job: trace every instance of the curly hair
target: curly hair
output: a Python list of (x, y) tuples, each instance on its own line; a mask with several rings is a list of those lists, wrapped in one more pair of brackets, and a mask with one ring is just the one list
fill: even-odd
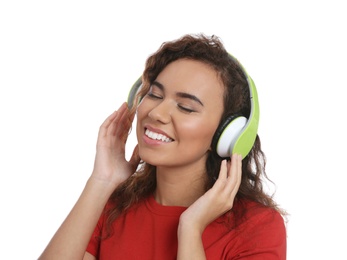
[[(225, 49), (221, 41), (218, 37), (214, 36), (209, 37), (202, 34), (197, 35), (186, 35), (179, 39), (168, 42), (164, 42), (158, 50), (147, 59), (142, 77), (142, 86), (136, 98), (135, 104), (147, 93), (151, 85), (156, 79), (159, 74), (167, 65), (176, 60), (181, 59), (190, 59), (202, 62), (208, 65), (217, 72), (219, 78), (225, 87), (224, 94), (224, 111), (221, 118), (221, 122), (228, 117), (236, 114), (248, 117), (250, 113), (250, 96), (248, 84), (244, 71), (236, 61), (230, 57), (229, 53)], [(277, 211), (281, 211), (271, 196), (264, 192), (262, 178), (268, 179), (265, 171), (266, 159), (262, 150), (259, 136), (257, 135), (255, 142), (250, 152), (242, 161), (242, 177), (241, 184), (235, 199), (235, 203), (238, 202), (238, 207), (234, 207), (229, 211), (229, 215), (234, 214), (234, 222), (230, 226), (235, 227), (241, 222), (245, 212), (245, 208), (242, 208), (242, 200), (250, 200), (256, 202), (261, 206), (269, 207)], [(112, 231), (112, 223), (117, 217), (142, 200), (153, 194), (156, 188), (156, 167), (147, 163), (142, 162), (136, 173), (134, 174), (117, 188), (110, 197), (110, 205), (106, 211), (107, 220), (106, 225), (108, 232)], [(205, 187), (206, 191), (212, 187), (218, 177), (222, 158), (217, 155), (216, 151), (212, 150), (207, 157), (205, 168), (206, 166), (207, 179)], [(133, 107), (131, 112), (135, 113), (136, 107)]]

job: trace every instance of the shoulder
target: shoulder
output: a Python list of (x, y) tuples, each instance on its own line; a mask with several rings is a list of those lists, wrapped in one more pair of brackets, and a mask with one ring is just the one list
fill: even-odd
[(243, 200), (245, 201), (237, 201), (230, 212), (225, 214), (215, 221), (205, 230), (203, 238), (206, 251), (206, 256), (210, 259), (243, 259), (251, 260), (256, 259), (278, 260), (286, 259), (286, 232), (284, 219), (280, 213), (274, 209), (267, 207), (255, 202)]
[[(282, 216), (277, 210), (267, 207), (255, 202), (247, 201), (243, 201), (244, 215), (243, 219), (239, 225), (235, 228), (240, 240), (239, 254), (249, 257), (257, 254), (266, 256), (266, 259), (285, 259), (286, 251), (286, 230), (284, 218)], [(279, 256), (277, 257), (272, 258), (272, 256)]]
[(280, 232), (285, 232), (285, 224), (284, 219), (281, 214), (277, 210), (263, 205), (259, 203), (247, 200), (242, 200), (237, 203), (235, 209), (235, 218), (238, 218), (239, 224), (241, 229), (247, 229), (253, 232), (256, 230), (263, 230), (266, 228), (277, 228)]

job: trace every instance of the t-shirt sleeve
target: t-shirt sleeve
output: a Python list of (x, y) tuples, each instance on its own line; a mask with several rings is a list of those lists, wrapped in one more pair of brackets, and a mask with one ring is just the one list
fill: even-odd
[(242, 244), (236, 258), (231, 259), (244, 260), (260, 260), (264, 259), (269, 260), (286, 260), (286, 230), (284, 220), (282, 216), (276, 211), (272, 211), (257, 217), (253, 224), (250, 226), (242, 240)]
[(102, 214), (97, 224), (91, 237), (88, 245), (86, 251), (88, 252), (97, 258), (98, 258), (99, 254), (100, 246), (100, 242), (102, 234), (102, 230), (104, 221), (104, 214)]

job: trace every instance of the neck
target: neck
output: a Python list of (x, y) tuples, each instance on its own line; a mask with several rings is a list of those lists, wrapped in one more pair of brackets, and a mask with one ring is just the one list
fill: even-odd
[(177, 169), (157, 167), (157, 187), (154, 195), (157, 202), (163, 205), (170, 206), (178, 206), (189, 207), (193, 203), (200, 197), (205, 193), (205, 187), (206, 179), (205, 166), (197, 168), (190, 167), (183, 169), (181, 168)]

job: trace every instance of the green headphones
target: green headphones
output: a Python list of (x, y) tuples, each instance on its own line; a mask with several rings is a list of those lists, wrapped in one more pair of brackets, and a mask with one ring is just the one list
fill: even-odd
[[(236, 58), (230, 55), (230, 56), (241, 68), (247, 80), (250, 94), (251, 111), (249, 117), (247, 118), (243, 116), (234, 115), (227, 118), (220, 124), (216, 131), (212, 140), (212, 147), (220, 157), (227, 158), (236, 153), (242, 155), (242, 158), (245, 158), (251, 150), (256, 139), (259, 121), (259, 107), (258, 96), (255, 84), (242, 65), (238, 61)], [(132, 107), (136, 96), (142, 84), (141, 77), (133, 84), (128, 96), (128, 106)]]

